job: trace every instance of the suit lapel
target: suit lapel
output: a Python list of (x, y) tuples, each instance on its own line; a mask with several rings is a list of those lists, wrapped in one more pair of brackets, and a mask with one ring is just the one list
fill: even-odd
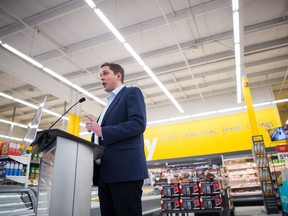
[(110, 105), (107, 110), (103, 118), (101, 125), (105, 125), (106, 120), (109, 115), (112, 111), (116, 105), (120, 100), (124, 93), (127, 87), (125, 85), (115, 97)]

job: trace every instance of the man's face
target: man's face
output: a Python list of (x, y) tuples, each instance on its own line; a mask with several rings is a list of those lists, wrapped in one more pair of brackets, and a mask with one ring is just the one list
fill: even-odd
[(100, 80), (103, 86), (104, 90), (104, 91), (108, 92), (108, 93), (112, 91), (122, 84), (121, 81), (121, 73), (118, 73), (115, 75), (112, 70), (111, 70), (109, 66), (105, 66), (101, 68), (100, 69)]

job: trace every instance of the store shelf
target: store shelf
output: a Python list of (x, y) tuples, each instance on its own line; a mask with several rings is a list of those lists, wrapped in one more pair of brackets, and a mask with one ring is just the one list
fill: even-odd
[(27, 188), (29, 183), (28, 177), (29, 173), (30, 163), (31, 158), (31, 154), (26, 154), (28, 155), (20, 156), (9, 155), (7, 156), (0, 156), (0, 160), (4, 160), (13, 161), (17, 162), (26, 166), (26, 172), (24, 176), (21, 175), (22, 171), (20, 167), (20, 169), (21, 173), (17, 175), (7, 175), (10, 173), (6, 173), (6, 175), (7, 176), (1, 176), (0, 178), (1, 182), (5, 183), (7, 181), (11, 181), (16, 182), (20, 184), (24, 184), (24, 187)]
[(1, 177), (1, 178), (14, 181), (15, 182), (22, 184), (25, 184), (27, 179), (27, 177), (25, 176), (8, 176), (4, 177)]
[(0, 160), (11, 159), (20, 163), (27, 165), (29, 162), (30, 164), (30, 156), (26, 155), (28, 156), (16, 156), (11, 155), (7, 156), (0, 156)]
[[(244, 158), (226, 159), (224, 160), (224, 164), (227, 169), (228, 177), (228, 184), (231, 189), (231, 195), (233, 202), (235, 206), (250, 205), (255, 205), (263, 203), (263, 199), (261, 189), (261, 182), (259, 177), (256, 163), (254, 163), (253, 157), (242, 157)], [(239, 167), (239, 163), (241, 164)]]

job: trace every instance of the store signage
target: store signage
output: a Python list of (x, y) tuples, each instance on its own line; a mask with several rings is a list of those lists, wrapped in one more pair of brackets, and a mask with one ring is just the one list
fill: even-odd
[(279, 152), (288, 152), (288, 145), (286, 144), (282, 145), (276, 145), (276, 151)]
[(284, 160), (288, 162), (288, 152), (280, 152), (282, 153), (277, 153), (278, 159), (278, 160), (282, 161), (281, 160), (283, 161)]
[[(252, 133), (247, 112), (238, 113), (222, 116), (216, 116), (212, 118), (208, 118), (172, 124), (151, 127), (147, 128), (144, 134), (145, 144), (145, 152), (147, 160), (156, 160), (176, 158), (196, 156), (230, 152), (248, 150), (252, 150), (251, 139)], [(276, 107), (259, 110), (255, 110), (255, 114), (259, 130), (259, 134), (263, 135), (264, 138), (255, 136), (255, 139), (262, 139), (267, 147), (271, 147), (276, 146), (276, 143), (272, 143), (267, 129), (278, 127), (280, 123), (278, 111)]]

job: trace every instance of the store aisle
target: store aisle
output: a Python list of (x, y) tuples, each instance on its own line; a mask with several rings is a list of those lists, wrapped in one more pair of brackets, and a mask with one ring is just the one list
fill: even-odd
[[(235, 207), (235, 216), (261, 216), (268, 215), (265, 212), (265, 207), (263, 206), (246, 206), (242, 207)], [(282, 213), (278, 213), (280, 214), (270, 214), (270, 216), (282, 216)]]

